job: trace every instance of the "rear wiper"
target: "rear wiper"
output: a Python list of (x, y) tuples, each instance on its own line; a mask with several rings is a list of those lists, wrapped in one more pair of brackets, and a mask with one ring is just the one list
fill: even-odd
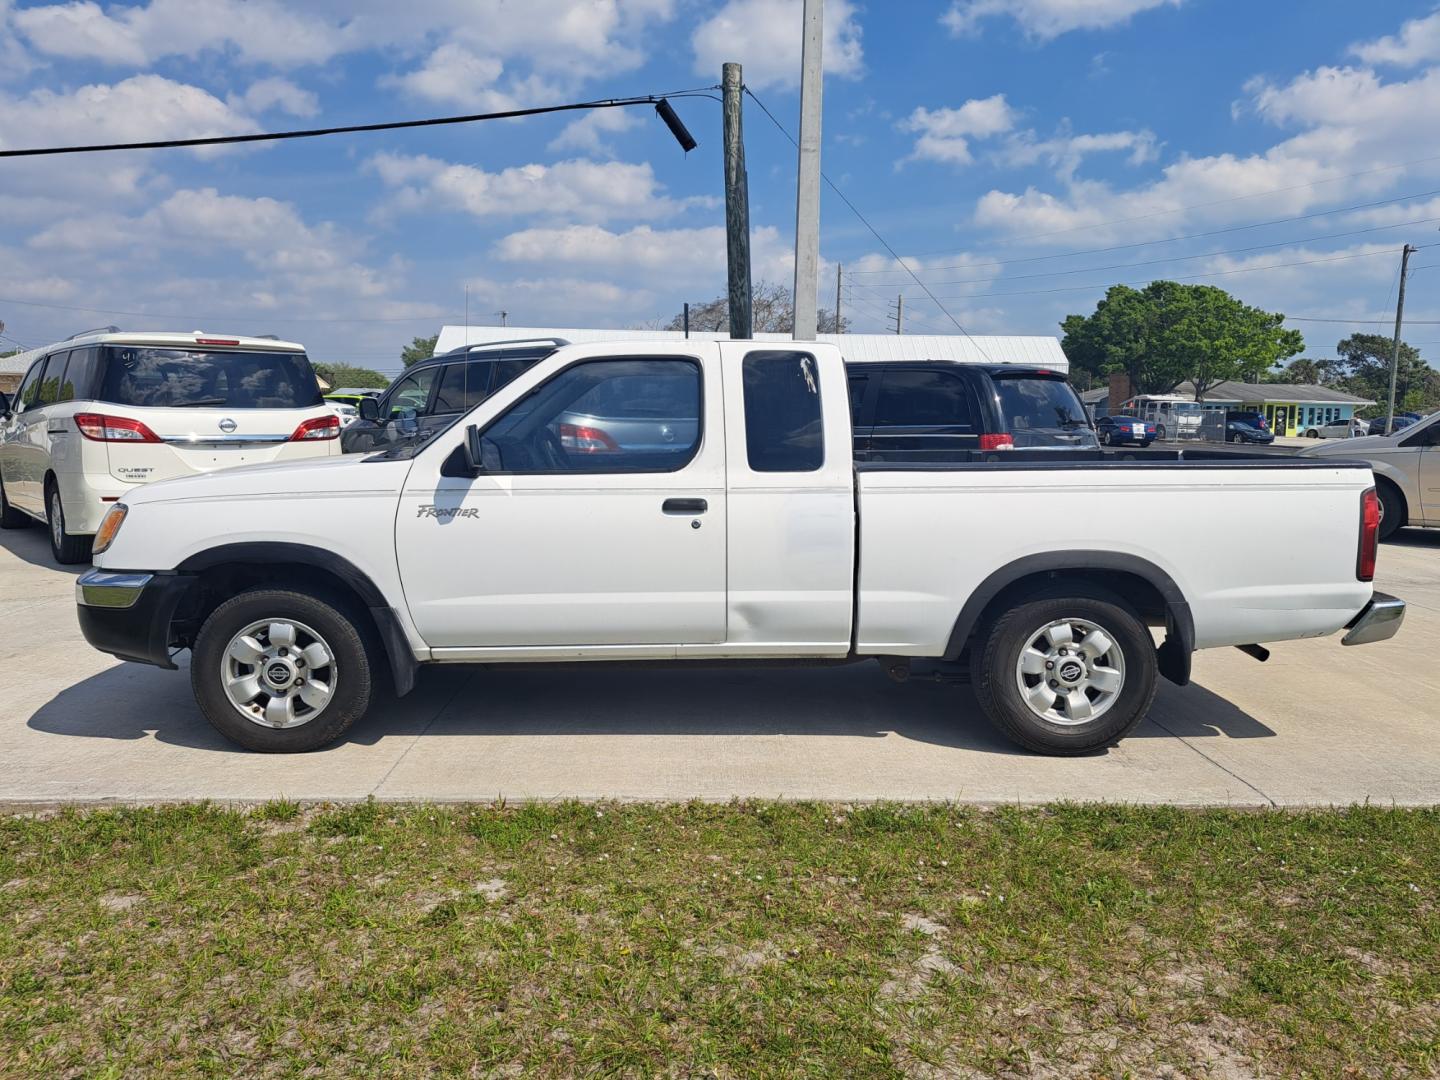
[(165, 407), (181, 408), (214, 406), (228, 404), (228, 399), (216, 398), (207, 398), (175, 403)]

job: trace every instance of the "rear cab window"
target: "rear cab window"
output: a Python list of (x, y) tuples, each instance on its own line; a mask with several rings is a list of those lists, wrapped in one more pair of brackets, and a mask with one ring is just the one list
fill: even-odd
[(743, 392), (748, 466), (753, 472), (814, 472), (824, 465), (824, 443), (818, 365), (810, 353), (783, 351), (757, 351), (748, 353), (742, 363)]
[(102, 348), (102, 371), (96, 398), (102, 402), (133, 407), (213, 407), (231, 409), (295, 409), (319, 406), (323, 401), (315, 375), (305, 354), (279, 351), (222, 350), (113, 345)]
[(991, 377), (995, 387), (999, 412), (1017, 447), (1058, 446), (1093, 448), (1097, 443), (1077, 394), (1062, 375), (1022, 371), (1013, 372), (993, 372)]

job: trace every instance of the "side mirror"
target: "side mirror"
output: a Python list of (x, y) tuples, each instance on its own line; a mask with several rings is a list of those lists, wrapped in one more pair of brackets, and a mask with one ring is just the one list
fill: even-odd
[(368, 396), (360, 399), (357, 405), (359, 417), (364, 420), (371, 421), (378, 421), (380, 414), (378, 399)]
[(466, 427), (463, 448), (464, 456), (466, 465), (473, 475), (477, 475), (485, 471), (483, 447), (483, 441), (478, 426), (473, 424)]

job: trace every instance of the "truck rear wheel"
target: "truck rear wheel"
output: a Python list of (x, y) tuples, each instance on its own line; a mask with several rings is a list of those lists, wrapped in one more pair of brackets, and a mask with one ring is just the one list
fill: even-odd
[(1117, 598), (1047, 596), (1027, 601), (999, 615), (982, 634), (972, 651), (972, 682), (977, 699), (990, 720), (1011, 740), (1038, 753), (1065, 756), (1082, 754), (1114, 744), (1130, 732), (1146, 714), (1155, 694), (1157, 666), (1154, 643), (1144, 622)]
[(194, 643), (191, 667), (192, 689), (203, 714), (222, 735), (246, 748), (263, 752), (300, 752), (318, 749), (335, 741), (367, 711), (372, 695), (370, 652), (365, 637), (346, 612), (328, 600), (304, 592), (276, 589), (246, 591), (220, 605), (204, 623)]

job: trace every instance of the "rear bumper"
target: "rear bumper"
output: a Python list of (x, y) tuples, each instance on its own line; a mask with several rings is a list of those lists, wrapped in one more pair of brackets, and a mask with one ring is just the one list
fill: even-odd
[(1347, 632), (1341, 643), (1348, 646), (1372, 643), (1389, 639), (1398, 632), (1403, 622), (1406, 606), (1404, 601), (1384, 593), (1375, 592), (1372, 598), (1355, 618), (1346, 626)]
[(92, 647), (121, 659), (172, 669), (177, 667), (170, 658), (169, 640), (171, 624), (175, 611), (194, 578), (188, 575), (91, 570), (76, 580), (77, 617), (83, 634)]

